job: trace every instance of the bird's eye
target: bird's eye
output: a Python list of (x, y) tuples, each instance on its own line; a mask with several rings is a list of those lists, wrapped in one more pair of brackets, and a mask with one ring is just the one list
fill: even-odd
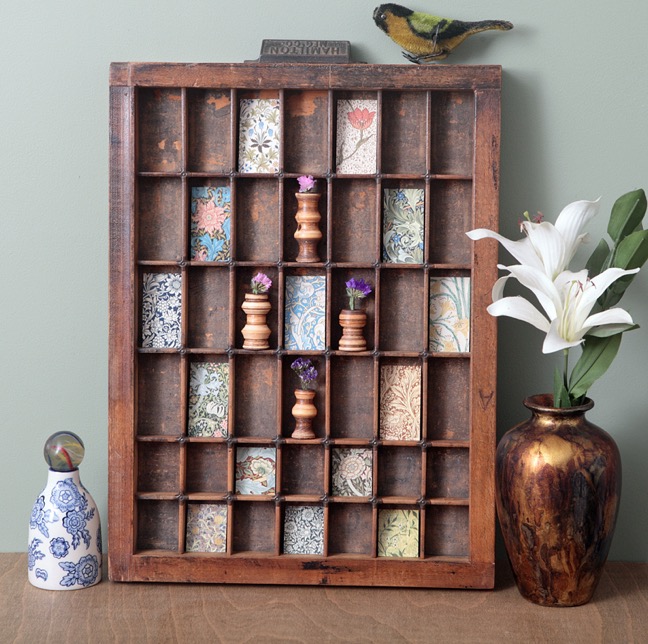
[(384, 20), (386, 19), (386, 15), (385, 13), (381, 13), (380, 15), (380, 19)]

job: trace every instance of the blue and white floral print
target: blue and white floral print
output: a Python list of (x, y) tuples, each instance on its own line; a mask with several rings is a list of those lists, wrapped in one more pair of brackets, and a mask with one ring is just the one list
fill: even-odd
[(49, 537), (49, 533), (47, 525), (51, 520), (50, 518), (51, 512), (49, 509), (45, 510), (45, 499), (43, 495), (40, 495), (37, 499), (33, 507), (30, 519), (30, 528), (34, 529), (38, 529), (43, 536)]
[(59, 563), (59, 566), (67, 573), (60, 582), (60, 585), (68, 587), (78, 584), (84, 587), (91, 585), (97, 581), (99, 570), (99, 565), (98, 558), (93, 555), (86, 555), (80, 559), (78, 563), (66, 562)]
[(50, 469), (47, 485), (35, 502), (30, 519), (28, 550), (28, 579), (34, 586), (51, 590), (56, 589), (62, 590), (83, 588), (98, 582), (101, 577), (101, 525), (95, 503), (80, 481), (78, 470), (63, 472)]
[(289, 350), (325, 350), (325, 344), (326, 277), (318, 275), (288, 275), (285, 282), (285, 306), (284, 347)]
[(63, 537), (58, 537), (51, 540), (50, 543), (49, 549), (52, 555), (57, 558), (63, 558), (67, 556), (69, 551), (69, 544)]
[(37, 561), (43, 559), (46, 555), (37, 548), (44, 542), (37, 538), (33, 538), (28, 547), (28, 569), (32, 571)]
[(181, 343), (181, 307), (182, 303), (180, 274), (174, 273), (144, 273), (143, 278), (142, 309), (142, 348), (179, 348)]
[(56, 482), (50, 498), (52, 504), (58, 508), (62, 512), (66, 512), (70, 510), (83, 509), (87, 506), (87, 502), (78, 489), (71, 478)]

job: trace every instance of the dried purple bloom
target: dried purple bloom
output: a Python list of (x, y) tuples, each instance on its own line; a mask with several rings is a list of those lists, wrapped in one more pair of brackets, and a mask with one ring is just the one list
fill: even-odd
[(316, 379), (319, 374), (309, 359), (297, 358), (290, 366), (300, 379), (301, 388), (307, 390), (311, 389), (311, 385)]
[(299, 184), (299, 192), (310, 192), (314, 191), (315, 186), (316, 182), (312, 175), (303, 175), (299, 177), (298, 176), (297, 180)]
[(350, 310), (355, 310), (356, 300), (363, 299), (373, 292), (371, 286), (362, 279), (357, 280), (352, 278), (345, 283), (346, 289), (346, 293), (349, 298), (349, 306)]
[(259, 272), (252, 278), (251, 283), (251, 289), (253, 294), (260, 294), (265, 293), (271, 288), (272, 284), (272, 280), (268, 276), (263, 273)]

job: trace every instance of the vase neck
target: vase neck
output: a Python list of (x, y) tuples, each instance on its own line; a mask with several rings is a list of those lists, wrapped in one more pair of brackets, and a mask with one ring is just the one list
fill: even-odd
[(48, 484), (55, 484), (60, 481), (66, 480), (71, 478), (76, 485), (80, 485), (80, 477), (79, 470), (77, 469), (71, 471), (63, 472), (49, 469), (48, 474), (48, 478), (47, 480)]
[(591, 399), (586, 398), (583, 404), (575, 406), (559, 408), (553, 406), (553, 394), (540, 394), (526, 398), (523, 404), (537, 416), (549, 416), (553, 417), (564, 416), (583, 416), (585, 412), (593, 408), (594, 403)]

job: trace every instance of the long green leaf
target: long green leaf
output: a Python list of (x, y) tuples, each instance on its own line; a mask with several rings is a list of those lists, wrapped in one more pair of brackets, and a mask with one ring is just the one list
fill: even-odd
[(622, 337), (621, 333), (603, 338), (599, 338), (592, 336), (587, 336), (584, 345), (582, 354), (572, 371), (569, 386), (569, 392), (572, 398), (577, 398), (585, 395), (594, 382), (605, 373), (618, 353)]
[[(614, 256), (612, 262), (612, 266), (625, 269), (641, 268), (648, 259), (648, 230), (640, 230), (632, 233), (623, 239), (618, 245), (614, 252)], [(599, 303), (602, 309), (606, 309), (617, 304), (636, 275), (628, 275), (614, 282), (599, 299)]]
[(642, 220), (645, 214), (647, 206), (646, 196), (642, 188), (634, 191), (627, 193), (618, 198), (613, 206), (608, 225), (608, 233), (615, 243), (619, 242), (636, 229)]
[(588, 260), (585, 267), (588, 271), (588, 276), (593, 277), (601, 273), (605, 262), (610, 254), (610, 249), (608, 244), (605, 239), (601, 239), (599, 243)]

